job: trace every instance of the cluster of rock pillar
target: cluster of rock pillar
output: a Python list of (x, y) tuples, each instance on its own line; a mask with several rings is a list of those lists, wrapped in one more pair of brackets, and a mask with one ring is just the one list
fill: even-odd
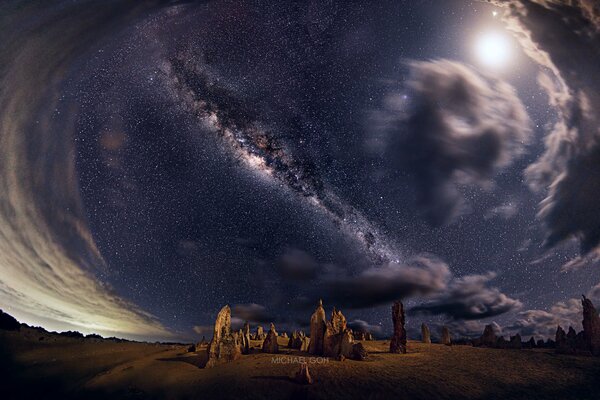
[[(316, 355), (331, 357), (341, 360), (347, 358), (363, 360), (369, 355), (361, 342), (356, 343), (354, 334), (347, 326), (347, 322), (342, 312), (334, 308), (328, 322), (321, 300), (310, 319), (310, 339), (301, 331), (294, 331), (289, 338), (287, 347)], [(600, 356), (600, 317), (591, 301), (584, 296), (582, 300), (583, 312), (583, 331), (577, 333), (571, 326), (566, 333), (563, 328), (558, 326), (554, 340), (536, 342), (533, 337), (525, 344), (519, 334), (511, 336), (509, 340), (497, 336), (492, 325), (487, 325), (481, 337), (470, 342), (476, 346), (515, 349), (541, 347), (554, 347), (558, 353), (575, 354), (583, 353)], [(250, 352), (250, 340), (263, 340), (262, 351), (266, 353), (279, 353), (278, 336), (274, 324), (271, 322), (269, 331), (265, 334), (261, 326), (257, 327), (255, 335), (250, 336), (250, 328), (247, 321), (239, 332), (234, 333), (231, 329), (231, 311), (229, 306), (224, 306), (218, 313), (214, 326), (213, 337), (207, 346), (208, 358), (207, 367), (212, 367), (221, 363), (233, 361)], [(400, 301), (395, 301), (392, 307), (393, 335), (390, 341), (390, 353), (407, 353), (407, 336), (405, 326), (405, 313), (403, 305)], [(441, 343), (447, 345), (453, 344), (447, 327), (443, 325), (441, 333)], [(430, 331), (426, 324), (421, 324), (422, 343), (431, 343)], [(364, 341), (367, 336), (360, 332), (357, 337)], [(205, 343), (204, 337), (202, 341), (194, 350)], [(310, 380), (304, 372), (304, 380)], [(281, 336), (287, 338), (287, 334)]]
[(578, 333), (570, 326), (567, 332), (559, 325), (557, 328), (554, 339), (540, 340), (536, 341), (532, 336), (529, 341), (523, 342), (519, 334), (512, 336), (507, 340), (502, 336), (497, 336), (492, 325), (486, 325), (481, 336), (470, 343), (475, 346), (505, 349), (538, 348), (554, 348), (557, 353), (562, 354), (576, 354), (600, 356), (600, 317), (592, 302), (583, 295), (582, 303), (583, 315), (582, 325), (584, 329)]
[[(330, 320), (326, 320), (324, 308), (321, 301), (311, 317), (310, 327), (311, 331), (310, 339), (301, 331), (294, 331), (289, 338), (287, 347), (312, 354), (332, 357), (341, 360), (348, 358), (359, 360), (364, 360), (368, 354), (362, 343), (355, 343), (352, 331), (348, 329), (346, 319), (342, 313), (334, 308)], [(278, 335), (273, 323), (271, 323), (269, 331), (265, 334), (262, 327), (258, 326), (254, 335), (250, 335), (250, 327), (247, 321), (239, 332), (232, 332), (231, 325), (231, 309), (227, 304), (219, 312), (215, 321), (213, 336), (207, 347), (208, 357), (207, 368), (213, 367), (222, 363), (230, 362), (240, 358), (242, 354), (247, 354), (251, 353), (250, 340), (262, 340), (262, 352), (275, 354), (279, 352)], [(359, 336), (363, 339), (372, 337), (363, 333)], [(288, 338), (287, 334), (281, 337)]]
[(566, 333), (561, 326), (558, 326), (555, 336), (555, 348), (557, 353), (564, 354), (590, 354), (596, 356), (600, 356), (600, 318), (591, 300), (583, 296), (582, 302), (583, 314), (583, 318), (582, 322), (583, 330), (578, 333), (571, 326)]
[(355, 343), (352, 332), (347, 327), (347, 323), (345, 318), (341, 311), (333, 309), (330, 320), (326, 322), (325, 311), (320, 300), (317, 308), (311, 317), (310, 326), (310, 342), (308, 350), (310, 354), (331, 357), (340, 360), (347, 358), (351, 358), (357, 360), (364, 360), (368, 354), (362, 343)]

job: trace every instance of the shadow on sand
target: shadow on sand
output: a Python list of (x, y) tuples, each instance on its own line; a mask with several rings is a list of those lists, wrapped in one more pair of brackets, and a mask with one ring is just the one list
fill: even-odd
[(277, 375), (275, 376), (252, 376), (251, 379), (260, 380), (268, 380), (281, 381), (285, 381), (289, 382), (296, 383), (291, 377), (283, 375)]
[(190, 364), (201, 369), (205, 367), (208, 361), (208, 355), (204, 352), (200, 354), (184, 355), (175, 357), (165, 358), (159, 358), (158, 361), (175, 362), (182, 362)]

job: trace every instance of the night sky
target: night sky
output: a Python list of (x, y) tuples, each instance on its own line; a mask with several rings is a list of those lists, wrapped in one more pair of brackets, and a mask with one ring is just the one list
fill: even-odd
[(333, 305), (342, 310), (352, 326), (385, 338), (391, 333), (390, 303), (401, 298), (407, 307), (409, 336), (425, 321), (435, 328), (447, 323), (455, 336), (478, 335), (492, 321), (500, 332), (542, 336), (552, 335), (558, 323), (580, 329), (581, 293), (600, 303), (599, 240), (600, 134), (593, 110), (600, 100), (596, 78), (600, 61), (600, 12), (593, 1), (538, 1), (369, 1), (272, 2), (260, 1), (183, 2), (9, 1), (0, 8), (0, 34), (8, 39), (0, 47), (0, 125), (2, 145), (0, 165), (0, 306), (24, 322), (58, 330), (75, 330), (144, 339), (195, 340), (210, 333), (216, 313), (224, 304), (232, 305), (234, 325), (275, 323), (279, 331), (305, 328), (320, 297), (329, 313)]

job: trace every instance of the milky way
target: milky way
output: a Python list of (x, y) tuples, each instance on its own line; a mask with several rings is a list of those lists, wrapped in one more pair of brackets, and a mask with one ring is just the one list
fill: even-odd
[(312, 205), (325, 213), (335, 225), (358, 242), (373, 262), (380, 264), (388, 262), (399, 262), (402, 257), (400, 250), (357, 210), (344, 202), (329, 189), (319, 176), (315, 166), (310, 163), (297, 160), (267, 127), (262, 126), (253, 116), (251, 109), (227, 89), (220, 87), (216, 78), (208, 76), (198, 58), (183, 54), (167, 63), (168, 78), (173, 88), (174, 96), (184, 102), (183, 107), (196, 115), (203, 124), (220, 136), (232, 152), (249, 167), (273, 178), (304, 198)]

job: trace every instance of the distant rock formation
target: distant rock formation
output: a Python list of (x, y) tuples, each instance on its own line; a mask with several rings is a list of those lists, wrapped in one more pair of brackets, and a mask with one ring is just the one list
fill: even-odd
[(299, 332), (296, 330), (294, 330), (289, 337), (287, 347), (293, 349), (298, 349), (301, 342), (299, 336)]
[(594, 356), (600, 356), (600, 317), (592, 302), (583, 295), (582, 303), (583, 309), (583, 319), (582, 323), (583, 327), (583, 343)]
[(500, 349), (504, 349), (508, 347), (509, 344), (503, 336), (501, 336), (497, 339), (495, 347)]
[(302, 363), (298, 372), (296, 373), (294, 378), (297, 383), (304, 384), (312, 384), (313, 382), (312, 378), (309, 372), (308, 366), (306, 363)]
[(570, 325), (566, 335), (567, 342), (570, 347), (575, 347), (575, 343), (577, 335), (577, 333), (573, 327), (571, 326)]
[(59, 332), (58, 335), (71, 338), (76, 338), (80, 339), (84, 338), (84, 336), (81, 332), (77, 331), (67, 331), (63, 332)]
[(510, 341), (508, 345), (508, 348), (513, 349), (521, 349), (522, 347), (522, 340), (520, 334), (517, 333), (516, 335), (510, 337)]
[(405, 314), (403, 304), (399, 301), (395, 301), (392, 307), (393, 335), (390, 342), (390, 353), (406, 353), (407, 349), (406, 347), (407, 341), (406, 331), (404, 326), (405, 324)]
[(243, 328), (241, 331), (240, 341), (242, 354), (249, 354), (250, 352), (250, 327), (248, 322), (246, 321), (244, 324)]
[(555, 347), (557, 353), (566, 354), (570, 354), (574, 352), (574, 349), (572, 349), (568, 342), (566, 333), (563, 328), (559, 325), (556, 332), (555, 337)]
[(452, 343), (449, 330), (447, 326), (443, 326), (442, 328), (441, 335), (441, 342), (442, 344), (450, 346)]
[(591, 349), (589, 345), (586, 342), (584, 336), (584, 331), (580, 331), (576, 336), (575, 341), (575, 349), (578, 351), (587, 352), (591, 353)]
[(528, 342), (527, 341), (524, 347), (525, 347), (529, 349), (533, 349), (537, 347), (537, 344), (534, 337), (532, 336)]
[(429, 327), (424, 323), (422, 323), (421, 328), (422, 343), (430, 344), (431, 343), (431, 339)]
[(5, 330), (12, 331), (16, 331), (20, 330), (21, 325), (20, 324), (13, 316), (0, 310), (0, 329)]
[(288, 341), (288, 348), (297, 349), (301, 349), (302, 345), (303, 339), (306, 336), (303, 331), (293, 331)]
[(310, 354), (321, 355), (323, 354), (323, 349), (324, 339), (326, 327), (326, 322), (325, 311), (322, 305), (322, 300), (319, 300), (319, 303), (314, 313), (312, 314), (310, 322), (310, 337), (309, 352)]
[(240, 347), (234, 335), (231, 331), (231, 308), (227, 305), (220, 310), (217, 316), (214, 327), (213, 337), (207, 349), (208, 355), (208, 361), (205, 367), (210, 368), (220, 364), (233, 361), (241, 357), (241, 352)]
[(208, 344), (206, 340), (205, 336), (202, 336), (202, 338), (200, 342), (198, 343), (196, 347), (199, 348), (201, 346), (203, 346)]
[(301, 336), (301, 342), (300, 351), (303, 352), (309, 352), (310, 344), (311, 340), (309, 337), (305, 336)]
[(263, 340), (266, 338), (266, 334), (265, 334), (262, 326), (257, 326), (256, 331), (256, 332), (252, 337), (253, 340)]
[(277, 354), (279, 350), (277, 339), (277, 333), (275, 327), (273, 323), (270, 324), (270, 329), (266, 336), (265, 341), (264, 339), (262, 350), (264, 353)]
[(359, 332), (354, 332), (352, 333), (355, 340), (368, 341), (372, 341), (373, 339), (373, 337), (371, 333), (369, 332), (365, 332), (361, 331)]
[(493, 326), (489, 324), (485, 326), (483, 333), (480, 339), (480, 345), (486, 347), (495, 347), (496, 345), (497, 340), (496, 336), (494, 332)]

